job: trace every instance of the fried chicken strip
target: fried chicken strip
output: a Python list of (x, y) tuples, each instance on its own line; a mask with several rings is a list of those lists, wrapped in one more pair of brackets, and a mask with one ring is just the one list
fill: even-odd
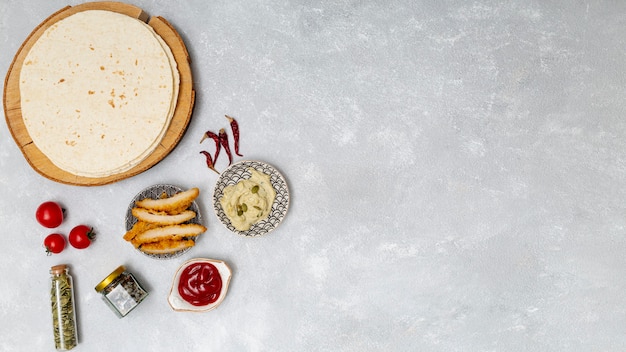
[(174, 225), (160, 226), (137, 234), (131, 241), (134, 246), (138, 247), (145, 243), (156, 242), (167, 240), (176, 240), (186, 238), (195, 237), (206, 231), (206, 227), (198, 224), (178, 224)]
[(165, 212), (169, 214), (174, 214), (179, 213), (189, 207), (199, 194), (199, 189), (194, 187), (188, 190), (176, 194), (170, 197), (157, 199), (146, 198), (141, 200), (136, 201), (135, 206), (158, 212)]
[(146, 231), (152, 229), (159, 227), (159, 225), (157, 224), (150, 223), (143, 221), (137, 221), (129, 231), (127, 231), (123, 237), (125, 241), (130, 241), (136, 237), (137, 235)]
[(195, 241), (190, 239), (191, 240), (165, 240), (157, 242), (145, 243), (140, 246), (140, 250), (144, 252), (150, 254), (164, 254), (176, 252), (187, 248), (195, 246)]
[(192, 219), (196, 216), (195, 212), (190, 210), (186, 210), (180, 213), (176, 214), (169, 214), (165, 212), (156, 212), (143, 208), (138, 208), (136, 207), (131, 210), (133, 216), (137, 218), (138, 220), (155, 224), (164, 225), (169, 225), (180, 224)]

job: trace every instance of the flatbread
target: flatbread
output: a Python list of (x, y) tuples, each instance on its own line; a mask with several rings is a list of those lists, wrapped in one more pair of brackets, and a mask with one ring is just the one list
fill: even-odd
[(147, 24), (137, 19), (115, 12), (100, 10), (89, 10), (77, 13), (57, 22), (46, 30), (29, 51), (21, 68), (20, 87), (22, 116), (28, 132), (34, 143), (57, 167), (76, 175), (88, 177), (104, 177), (128, 171), (145, 159), (156, 149), (167, 131), (176, 107), (180, 78), (172, 52), (160, 36)]

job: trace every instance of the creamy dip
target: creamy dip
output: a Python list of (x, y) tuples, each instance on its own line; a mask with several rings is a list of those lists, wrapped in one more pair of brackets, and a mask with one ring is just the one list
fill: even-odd
[(247, 169), (251, 174), (250, 178), (242, 180), (236, 184), (225, 187), (223, 193), (220, 203), (224, 211), (234, 228), (240, 231), (246, 231), (254, 224), (267, 218), (269, 214), (276, 195), (276, 193), (271, 184), (269, 175), (259, 172), (252, 168)]

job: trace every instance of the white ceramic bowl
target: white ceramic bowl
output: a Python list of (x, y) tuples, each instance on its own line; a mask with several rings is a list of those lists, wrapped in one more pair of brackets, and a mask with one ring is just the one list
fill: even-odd
[[(227, 293), (229, 284), (232, 274), (231, 270), (227, 264), (220, 260), (201, 258), (196, 258), (187, 261), (180, 266), (175, 274), (168, 298), (169, 305), (176, 311), (201, 312), (209, 311), (216, 308), (224, 299)], [(181, 275), (184, 269), (190, 265), (203, 262), (207, 262), (213, 265), (218, 269), (222, 282), (221, 290), (218, 299), (214, 302), (204, 306), (195, 306), (184, 300), (180, 295), (178, 291), (178, 287)]]

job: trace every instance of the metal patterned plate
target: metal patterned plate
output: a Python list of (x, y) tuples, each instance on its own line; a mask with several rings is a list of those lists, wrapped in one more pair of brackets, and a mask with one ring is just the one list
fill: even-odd
[[(231, 231), (239, 235), (252, 237), (266, 234), (275, 229), (283, 220), (287, 212), (289, 205), (289, 192), (287, 184), (284, 178), (275, 168), (268, 164), (257, 161), (242, 161), (232, 165), (222, 172), (215, 186), (213, 196), (213, 205), (217, 218)], [(223, 194), (224, 188), (230, 185), (235, 185), (241, 180), (250, 178), (251, 174), (247, 169), (252, 168), (270, 176), (270, 181), (272, 186), (276, 192), (276, 196), (269, 215), (267, 219), (258, 222), (252, 225), (250, 229), (245, 231), (240, 231), (234, 228), (224, 211), (219, 201)]]
[[(137, 194), (130, 203), (127, 209), (125, 220), (126, 231), (130, 230), (138, 220), (132, 214), (132, 209), (135, 205), (136, 201), (147, 198), (156, 199), (161, 199), (164, 193), (168, 198), (178, 193), (183, 191), (183, 189), (174, 185), (168, 184), (158, 184), (146, 188)], [(190, 247), (176, 252), (164, 254), (157, 254), (145, 253), (138, 248), (137, 250), (147, 256), (157, 259), (170, 259), (178, 257), (194, 247)], [(193, 211), (196, 213), (196, 217), (186, 222), (187, 223), (193, 223), (202, 225), (202, 218), (197, 203), (194, 201), (188, 209)]]

